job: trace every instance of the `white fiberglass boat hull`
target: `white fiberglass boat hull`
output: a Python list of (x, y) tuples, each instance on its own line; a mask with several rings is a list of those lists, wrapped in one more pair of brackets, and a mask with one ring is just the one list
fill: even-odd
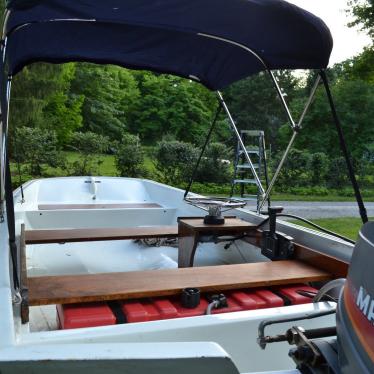
[[(2, 269), (0, 273), (0, 329), (2, 338), (0, 342), (0, 369), (2, 373), (49, 372), (53, 369), (57, 372), (104, 373), (123, 371), (127, 373), (182, 373), (186, 372), (205, 373), (208, 368), (218, 373), (243, 373), (294, 369), (294, 364), (288, 357), (289, 346), (284, 343), (271, 345), (263, 352), (256, 343), (258, 325), (262, 320), (284, 316), (298, 316), (335, 307), (328, 303), (309, 304), (196, 317), (70, 330), (56, 330), (50, 322), (56, 318), (55, 312), (48, 316), (47, 308), (31, 307), (31, 322), (21, 325), (18, 306), (12, 306), (6, 221), (0, 224), (1, 240), (0, 262)], [(24, 201), (21, 201), (20, 190), (14, 191), (17, 235), (23, 222), (27, 229), (126, 227), (176, 224), (177, 216), (203, 216), (204, 212), (183, 202), (183, 191), (146, 180), (102, 177), (98, 178), (74, 177), (32, 181), (24, 186)], [(54, 244), (46, 246), (30, 245), (27, 249), (28, 276), (66, 274), (84, 274), (104, 272), (170, 268), (177, 266), (176, 249), (168, 246), (148, 247), (131, 241)], [(222, 244), (206, 243), (200, 245), (196, 257), (196, 266), (207, 266), (217, 264), (266, 261), (255, 248), (240, 242), (226, 250)], [(350, 257), (352, 247), (327, 235), (317, 235), (312, 230), (302, 229), (285, 222), (280, 222), (281, 229), (301, 242), (345, 259)], [(158, 208), (117, 208), (40, 210), (40, 205), (65, 204), (125, 204), (159, 204)], [(307, 327), (325, 327), (334, 325), (334, 316), (327, 316), (314, 321), (299, 321), (300, 325)], [(241, 208), (229, 213), (253, 223), (260, 223), (264, 218)], [(271, 334), (284, 332), (291, 324), (281, 324), (268, 329)]]

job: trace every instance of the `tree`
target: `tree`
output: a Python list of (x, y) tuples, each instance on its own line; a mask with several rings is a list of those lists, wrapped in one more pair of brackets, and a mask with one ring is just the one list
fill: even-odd
[(101, 155), (108, 150), (109, 144), (109, 139), (104, 136), (90, 132), (78, 132), (74, 134), (72, 147), (75, 151), (79, 153), (79, 158), (71, 163), (69, 168), (72, 175), (78, 175), (82, 176), (89, 175), (93, 175), (98, 173), (99, 166), (102, 164), (103, 160)]
[[(355, 159), (361, 159), (368, 145), (374, 141), (374, 134), (372, 130), (374, 123), (374, 87), (372, 83), (357, 78), (353, 79), (353, 73), (340, 65), (333, 69), (333, 73), (334, 79), (332, 83), (331, 88), (336, 106), (350, 151)], [(331, 158), (336, 157), (341, 154), (337, 133), (332, 117), (330, 108), (323, 89), (318, 89), (314, 102), (304, 120), (302, 129), (299, 134), (295, 143), (296, 149), (305, 149), (312, 153), (320, 152), (324, 152)], [(291, 129), (286, 125), (280, 127), (278, 134), (280, 143), (284, 149), (291, 136)], [(293, 103), (293, 107), (298, 107), (298, 111), (302, 110), (305, 100), (296, 99)], [(348, 79), (346, 74), (352, 74), (352, 79)]]
[(308, 164), (308, 168), (312, 185), (316, 186), (320, 186), (325, 184), (325, 182), (329, 167), (329, 162), (328, 158), (325, 153), (320, 152), (314, 153), (310, 156)]
[(142, 140), (147, 143), (153, 142), (157, 139), (161, 139), (165, 134), (170, 133), (174, 134), (177, 139), (197, 144), (204, 137), (212, 119), (217, 104), (214, 95), (198, 83), (168, 75), (157, 75), (147, 72), (134, 72), (136, 77), (141, 95), (135, 106), (131, 118), (130, 131), (139, 135)]
[(111, 139), (119, 139), (126, 128), (128, 124), (128, 120), (134, 104), (138, 100), (139, 94), (136, 82), (131, 72), (125, 69), (116, 66), (108, 65), (101, 66), (87, 63), (77, 64), (75, 77), (72, 83), (71, 90), (72, 94), (84, 97), (82, 109), (83, 121), (83, 130), (88, 131), (107, 136)]
[[(308, 179), (308, 166), (310, 157), (309, 153), (295, 149), (291, 149), (289, 154), (278, 177), (278, 184), (281, 188), (285, 188), (304, 185)], [(284, 153), (280, 152), (275, 159), (273, 166), (274, 170), (278, 165), (283, 154)]]
[(82, 120), (80, 116), (80, 112), (81, 98), (69, 95), (70, 83), (75, 74), (75, 64), (54, 65), (42, 63), (38, 63), (24, 68), (22, 72), (18, 74), (14, 77), (12, 88), (12, 96), (10, 108), (10, 128), (11, 134), (15, 128), (26, 126), (35, 128), (38, 127), (53, 131), (56, 133), (58, 140), (61, 146), (68, 141), (71, 133), (80, 127)]
[(15, 130), (15, 136), (13, 142), (13, 153), (15, 161), (16, 161), (25, 165), (25, 171), (34, 176), (41, 176), (45, 175), (47, 167), (58, 167), (64, 165), (64, 158), (58, 146), (57, 136), (55, 132), (38, 128), (20, 127)]
[(144, 176), (145, 174), (144, 168), (142, 167), (144, 162), (144, 153), (142, 149), (139, 137), (134, 135), (128, 134), (123, 134), (122, 138), (119, 144), (117, 145), (115, 153), (115, 160), (117, 169), (121, 177), (134, 177), (136, 178)]
[(348, 183), (348, 174), (347, 167), (345, 159), (341, 156), (340, 157), (336, 157), (332, 159), (330, 163), (329, 170), (327, 178), (327, 183), (329, 187), (334, 188), (340, 189)]
[(56, 133), (60, 145), (68, 145), (74, 134), (82, 125), (83, 118), (81, 114), (81, 110), (84, 98), (83, 96), (73, 97), (74, 96), (69, 96), (61, 92), (54, 95), (45, 106), (43, 110), (43, 114), (44, 118), (41, 126), (42, 128), (53, 129)]
[(349, 0), (348, 3), (349, 7), (348, 12), (355, 18), (353, 22), (350, 23), (350, 26), (361, 26), (362, 29), (368, 32), (368, 33), (374, 39), (374, 4), (373, 0)]
[[(249, 130), (264, 130), (268, 141), (273, 147), (277, 146), (277, 134), (278, 130), (288, 119), (270, 77), (265, 73), (261, 73), (235, 83), (225, 90), (224, 93), (234, 118), (239, 128)], [(289, 71), (280, 71), (275, 73), (287, 101), (289, 104), (298, 94), (298, 79)]]

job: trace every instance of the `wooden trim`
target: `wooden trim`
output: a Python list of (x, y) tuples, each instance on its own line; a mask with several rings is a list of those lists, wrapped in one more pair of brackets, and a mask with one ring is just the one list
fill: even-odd
[(29, 313), (28, 290), (28, 279), (27, 272), (26, 253), (25, 230), (25, 223), (21, 224), (20, 241), (20, 291), (22, 299), (21, 306), (21, 320), (23, 324), (29, 322)]
[(348, 275), (349, 264), (341, 260), (305, 246), (295, 243), (294, 246), (294, 258), (298, 260), (321, 269), (329, 272), (333, 274), (334, 278), (344, 278)]
[(178, 295), (185, 287), (195, 287), (204, 292), (213, 292), (244, 288), (263, 287), (303, 283), (317, 281), (326, 281), (332, 279), (331, 274), (299, 261), (279, 261), (277, 262), (269, 262), (176, 269), (153, 270), (147, 271), (77, 275), (35, 277), (29, 278), (29, 295), (30, 305), (62, 304), (99, 301), (118, 300), (163, 296)]
[(156, 203), (136, 203), (114, 204), (110, 204), (95, 203), (91, 204), (40, 204), (38, 207), (39, 210), (64, 210), (87, 209), (126, 209), (147, 208), (162, 208), (162, 206)]
[(98, 241), (121, 240), (155, 238), (174, 238), (178, 236), (178, 230), (177, 226), (151, 226), (149, 227), (110, 228), (98, 228), (76, 229), (41, 230), (27, 230), (25, 234), (26, 238), (26, 244), (39, 244), (56, 243), (75, 242)]
[[(334, 276), (334, 278), (346, 277), (348, 273), (349, 263), (348, 263), (333, 256), (331, 256), (298, 243), (294, 243), (294, 259), (303, 262), (321, 269), (330, 273)], [(261, 249), (261, 244), (262, 230), (257, 229), (253, 237), (247, 237), (243, 240)]]

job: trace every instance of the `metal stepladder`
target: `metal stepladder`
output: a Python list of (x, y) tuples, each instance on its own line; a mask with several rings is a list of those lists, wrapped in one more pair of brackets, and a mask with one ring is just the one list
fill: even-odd
[[(265, 182), (266, 186), (268, 186), (268, 179), (267, 162), (264, 131), (256, 130), (241, 130), (240, 135), (248, 154), (249, 154), (253, 161), (253, 165), (257, 172), (259, 179)], [(257, 209), (261, 200), (261, 194), (257, 188), (257, 194), (252, 193), (248, 193), (248, 185), (256, 186), (256, 181), (250, 166), (238, 141), (237, 144), (234, 165), (234, 176), (232, 180), (231, 191), (231, 198), (234, 194), (236, 185), (240, 185), (240, 191), (241, 197), (249, 200), (253, 200), (257, 201)]]

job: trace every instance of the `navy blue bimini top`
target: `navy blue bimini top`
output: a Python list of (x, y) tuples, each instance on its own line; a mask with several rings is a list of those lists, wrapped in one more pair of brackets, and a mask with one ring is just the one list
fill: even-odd
[(14, 75), (30, 63), (40, 61), (58, 63), (73, 61), (87, 61), (102, 64), (110, 63), (133, 69), (142, 69), (172, 74), (199, 81), (212, 90), (221, 89), (238, 80), (266, 69), (322, 69), (327, 67), (333, 44), (330, 31), (322, 20), (308, 12), (283, 0), (9, 0), (8, 5), (9, 12), (5, 29), (7, 39), (6, 62), (7, 74)]

